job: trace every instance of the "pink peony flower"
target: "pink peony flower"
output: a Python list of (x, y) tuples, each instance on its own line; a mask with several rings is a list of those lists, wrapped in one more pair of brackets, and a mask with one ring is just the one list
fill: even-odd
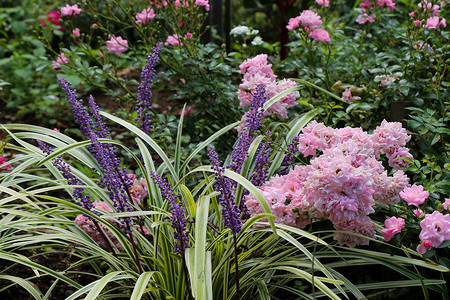
[(450, 207), (450, 198), (446, 198), (443, 204), (444, 209), (446, 210), (450, 210), (449, 205)]
[(329, 0), (316, 0), (316, 3), (321, 6), (328, 7), (329, 5)]
[(78, 15), (81, 13), (81, 9), (75, 4), (76, 5), (71, 6), (68, 4), (65, 5), (67, 6), (61, 7), (61, 15), (64, 16)]
[(57, 60), (56, 61), (52, 61), (52, 66), (54, 70), (56, 70), (60, 69), (62, 64), (64, 64), (68, 62), (68, 58), (66, 57), (64, 53), (61, 53), (57, 58)]
[(75, 28), (72, 32), (74, 36), (79, 37), (80, 36), (80, 32), (79, 28)]
[(323, 24), (322, 23), (320, 16), (316, 13), (310, 10), (305, 10), (304, 9), (298, 18), (300, 23), (303, 27), (307, 27), (310, 29), (314, 29)]
[(419, 235), (420, 241), (431, 241), (431, 246), (435, 247), (439, 247), (444, 240), (450, 240), (450, 214), (444, 215), (438, 211), (435, 211), (431, 214), (426, 214), (424, 219), (420, 223), (422, 230)]
[(417, 248), (417, 252), (422, 255), (423, 254), (424, 254), (432, 247), (431, 242), (431, 241), (426, 240), (424, 241), (420, 244), (419, 244)]
[(424, 191), (422, 185), (416, 186), (415, 184), (409, 188), (405, 188), (401, 193), (400, 191), (400, 197), (408, 203), (408, 205), (413, 205), (418, 206), (424, 203), (425, 199), (427, 199), (429, 195), (429, 191)]
[(313, 32), (309, 34), (309, 37), (314, 39), (318, 41), (321, 41), (329, 43), (331, 42), (329, 34), (326, 30), (322, 29), (314, 29), (314, 31)]
[(182, 46), (183, 44), (180, 40), (179, 42), (179, 38), (177, 34), (172, 35), (174, 36), (168, 36), (166, 42), (163, 44), (167, 46), (169, 45), (178, 46)]
[(110, 35), (110, 40), (106, 41), (107, 47), (109, 52), (113, 53), (117, 55), (121, 55), (124, 52), (128, 50), (128, 41), (119, 36), (117, 37), (113, 35)]
[(152, 19), (156, 16), (153, 9), (147, 8), (148, 9), (144, 9), (141, 13), (139, 13), (134, 17), (136, 17), (136, 21), (135, 22), (136, 24), (143, 23), (144, 23)]
[(386, 241), (390, 241), (396, 233), (401, 232), (401, 231), (405, 224), (405, 220), (402, 218), (392, 217), (390, 218), (385, 220), (385, 229), (382, 230), (381, 233)]

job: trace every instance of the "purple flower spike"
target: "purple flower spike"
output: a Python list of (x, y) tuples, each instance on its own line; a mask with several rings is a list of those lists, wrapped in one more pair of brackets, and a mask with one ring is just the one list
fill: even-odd
[[(88, 150), (98, 162), (104, 175), (99, 179), (99, 184), (106, 187), (109, 192), (109, 196), (118, 212), (126, 212), (132, 210), (128, 201), (131, 197), (128, 190), (132, 183), (128, 176), (126, 170), (121, 165), (120, 160), (116, 155), (116, 148), (111, 144), (98, 142), (98, 138), (108, 138), (109, 134), (106, 126), (103, 122), (97, 105), (96, 105), (92, 96), (90, 97), (89, 106), (92, 116), (90, 116), (88, 111), (83, 105), (83, 101), (76, 98), (76, 90), (71, 90), (71, 84), (61, 77), (57, 79), (66, 94), (66, 98), (71, 105), (75, 121), (80, 125), (81, 131), (87, 140), (90, 140), (92, 144), (88, 146)], [(120, 218), (120, 227), (125, 233), (130, 234), (131, 232), (132, 219), (129, 217)]]
[(174, 238), (179, 241), (174, 243), (174, 252), (183, 256), (186, 249), (190, 247), (189, 244), (189, 232), (186, 226), (185, 210), (180, 201), (177, 201), (178, 195), (175, 195), (169, 184), (158, 174), (152, 172), (151, 176), (155, 181), (158, 185), (161, 191), (161, 194), (164, 200), (168, 201), (169, 209), (172, 214), (172, 226), (175, 230), (174, 234)]
[(141, 76), (141, 84), (138, 88), (137, 115), (136, 121), (138, 121), (141, 129), (148, 134), (151, 132), (152, 128), (151, 121), (150, 119), (152, 115), (151, 111), (150, 100), (152, 96), (151, 87), (156, 72), (155, 67), (159, 61), (159, 56), (161, 49), (162, 44), (158, 43), (155, 47), (152, 48), (153, 53), (148, 56), (146, 63), (142, 71)]
[(262, 108), (267, 99), (265, 95), (265, 88), (263, 84), (259, 84), (253, 94), (252, 103), (250, 108), (245, 117), (246, 121), (245, 126), (231, 155), (231, 159), (232, 163), (227, 167), (230, 169), (238, 173), (240, 173), (243, 163), (248, 154), (248, 150), (252, 141), (255, 138), (251, 135), (259, 129), (261, 121), (263, 117), (264, 111)]
[(234, 190), (235, 185), (233, 181), (227, 177), (223, 176), (224, 168), (220, 167), (221, 163), (218, 159), (216, 152), (210, 148), (208, 148), (209, 158), (212, 164), (212, 167), (215, 171), (216, 175), (215, 177), (216, 183), (214, 187), (216, 191), (220, 192), (220, 195), (217, 196), (222, 207), (222, 213), (224, 225), (227, 228), (231, 229), (233, 235), (236, 235), (240, 230), (242, 226), (241, 211), (235, 201)]
[(260, 145), (259, 149), (258, 147), (255, 163), (255, 170), (251, 181), (253, 185), (258, 186), (262, 186), (266, 182), (268, 173), (267, 166), (270, 162), (270, 158), (269, 155), (271, 140), (270, 141), (271, 135), (271, 131), (266, 132), (267, 141)]

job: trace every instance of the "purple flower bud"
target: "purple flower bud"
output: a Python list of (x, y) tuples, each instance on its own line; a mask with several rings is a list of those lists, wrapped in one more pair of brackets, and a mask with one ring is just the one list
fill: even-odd
[(144, 132), (148, 133), (152, 130), (151, 119), (150, 119), (152, 115), (151, 111), (150, 100), (152, 96), (151, 87), (156, 72), (155, 67), (159, 61), (159, 56), (161, 49), (162, 44), (158, 43), (155, 47), (152, 48), (153, 53), (148, 56), (146, 63), (142, 71), (141, 76), (141, 84), (138, 88), (137, 115), (136, 121), (138, 121), (140, 127)]

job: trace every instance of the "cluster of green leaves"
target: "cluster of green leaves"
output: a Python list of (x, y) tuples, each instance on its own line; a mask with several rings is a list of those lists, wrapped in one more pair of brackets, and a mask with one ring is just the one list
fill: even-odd
[(55, 124), (59, 118), (61, 108), (57, 95), (59, 88), (55, 82), (56, 77), (51, 68), (51, 61), (46, 56), (46, 50), (43, 44), (33, 34), (34, 27), (40, 26), (38, 19), (43, 13), (43, 7), (34, 1), (21, 1), (0, 7), (0, 71), (2, 78), (0, 84), (0, 107), (16, 112), (34, 115), (38, 118), (48, 120), (48, 124)]

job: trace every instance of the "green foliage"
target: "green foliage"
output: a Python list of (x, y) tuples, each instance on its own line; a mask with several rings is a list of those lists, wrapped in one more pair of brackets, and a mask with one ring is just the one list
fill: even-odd
[(51, 63), (46, 56), (46, 50), (43, 44), (34, 36), (33, 31), (35, 27), (40, 26), (37, 16), (41, 14), (43, 8), (33, 1), (22, 1), (16, 6), (0, 8), (0, 72), (3, 76), (0, 91), (0, 107), (13, 111), (17, 111), (21, 114), (32, 114), (39, 118), (48, 120), (48, 124), (56, 124), (62, 107), (56, 95), (59, 88), (55, 83), (56, 77), (51, 71)]

